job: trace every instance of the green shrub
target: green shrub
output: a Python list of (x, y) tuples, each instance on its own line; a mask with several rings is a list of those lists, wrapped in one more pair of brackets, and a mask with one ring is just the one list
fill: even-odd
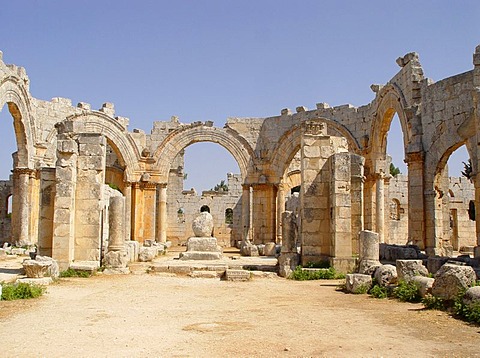
[(400, 281), (398, 286), (393, 290), (393, 294), (395, 298), (399, 299), (400, 301), (409, 302), (421, 302), (421, 296), (418, 288), (415, 282), (409, 281), (411, 282)]
[(356, 290), (352, 293), (357, 294), (365, 294), (369, 291), (370, 285), (366, 284), (364, 284), (359, 286), (358, 286)]
[(421, 301), (427, 310), (428, 309), (442, 310), (446, 309), (446, 305), (445, 301), (441, 298), (430, 294), (426, 294), (426, 295)]
[(45, 287), (22, 282), (23, 283), (11, 283), (2, 285), (2, 291), (1, 300), (10, 300), (25, 299), (36, 298), (42, 295), (45, 291)]
[(91, 273), (87, 271), (83, 271), (72, 269), (73, 268), (68, 268), (67, 270), (60, 272), (60, 274), (59, 276), (63, 278), (70, 277), (76, 277), (87, 278), (91, 276), (92, 275)]
[(302, 266), (297, 266), (289, 277), (290, 279), (303, 281), (304, 280), (308, 280), (331, 279), (340, 279), (345, 277), (345, 275), (336, 272), (334, 268), (331, 267), (327, 269), (309, 270), (303, 270)]
[(369, 294), (371, 295), (375, 298), (381, 299), (388, 298), (388, 291), (386, 287), (381, 286), (377, 284), (376, 284), (370, 289)]
[(480, 302), (477, 302), (469, 304), (464, 304), (463, 300), (466, 290), (466, 288), (459, 293), (454, 301), (453, 308), (456, 315), (469, 322), (473, 322), (479, 324), (480, 324)]

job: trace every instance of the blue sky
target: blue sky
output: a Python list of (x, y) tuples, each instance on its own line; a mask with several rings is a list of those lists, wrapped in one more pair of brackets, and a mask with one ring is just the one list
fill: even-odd
[[(149, 132), (154, 120), (168, 120), (176, 114), (182, 122), (213, 120), (217, 126), (223, 126), (227, 117), (270, 116), (279, 114), (283, 107), (293, 108), (303, 105), (313, 109), (318, 101), (336, 105), (348, 103), (358, 106), (369, 103), (375, 96), (369, 87), (372, 83), (385, 83), (399, 70), (394, 59), (412, 51), (418, 51), (426, 76), (436, 80), (470, 70), (472, 66), (472, 53), (480, 41), (480, 1), (404, 1), (398, 2), (376, 1), (286, 1), (279, 0), (235, 1), (221, 0), (203, 1), (87, 0), (81, 1), (17, 0), (3, 2), (0, 7), (0, 49), (4, 54), (4, 61), (25, 67), (30, 78), (32, 96), (47, 100), (60, 96), (72, 99), (73, 105), (80, 101), (92, 103), (92, 108), (100, 108), (103, 102), (114, 102), (117, 114), (130, 118), (130, 129), (139, 128)], [(186, 149), (187, 188), (208, 189), (226, 177), (226, 172), (238, 172), (238, 167), (228, 152), (215, 144), (196, 144)], [(11, 153), (14, 149), (11, 119), (5, 109), (0, 115), (3, 146), (0, 152), (0, 177), (8, 175)], [(402, 166), (401, 134), (393, 131), (389, 139), (389, 148), (396, 164)]]

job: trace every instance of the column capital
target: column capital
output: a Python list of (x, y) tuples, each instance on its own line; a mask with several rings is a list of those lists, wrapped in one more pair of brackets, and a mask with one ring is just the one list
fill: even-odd
[(423, 162), (424, 160), (425, 154), (422, 150), (421, 152), (416, 152), (406, 153), (406, 158), (405, 156), (404, 162), (408, 164), (406, 165), (416, 162)]

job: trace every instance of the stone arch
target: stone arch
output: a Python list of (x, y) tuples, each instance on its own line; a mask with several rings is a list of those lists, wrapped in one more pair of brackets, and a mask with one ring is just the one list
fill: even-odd
[(0, 84), (0, 110), (7, 103), (8, 109), (14, 120), (13, 122), (17, 145), (17, 166), (23, 168), (33, 168), (34, 145), (35, 139), (35, 122), (30, 112), (30, 107), (28, 91), (17, 83), (21, 80), (14, 77), (6, 77)]
[(403, 95), (400, 90), (393, 85), (386, 85), (378, 94), (378, 105), (376, 106), (375, 115), (372, 122), (369, 138), (370, 138), (370, 143), (367, 151), (374, 157), (370, 159), (385, 159), (387, 147), (387, 136), (390, 129), (391, 123), (395, 113), (398, 114), (403, 135), (404, 151), (404, 156), (406, 157), (407, 146), (410, 142), (412, 137), (411, 130), (411, 125), (408, 120), (405, 111), (407, 104)]
[(190, 145), (199, 142), (210, 142), (218, 144), (225, 148), (234, 158), (239, 166), (243, 181), (246, 181), (248, 174), (253, 162), (254, 154), (250, 146), (244, 141), (237, 137), (236, 133), (231, 130), (194, 124), (185, 126), (169, 134), (156, 150), (153, 156), (155, 160), (155, 164), (154, 168), (159, 172), (160, 177), (167, 181), (170, 166), (174, 158), (181, 150)]
[[(67, 121), (81, 122), (82, 124), (81, 133), (99, 133), (105, 136), (109, 144), (116, 153), (119, 158), (125, 166), (125, 181), (135, 181), (141, 170), (139, 163), (140, 157), (139, 151), (134, 141), (123, 126), (115, 119), (100, 112), (95, 112), (93, 113), (86, 113), (74, 115), (67, 117)], [(50, 140), (54, 138), (54, 136), (49, 136)]]
[[(290, 163), (300, 148), (301, 144), (302, 124), (300, 123), (293, 126), (281, 136), (273, 152), (271, 164), (272, 171), (278, 180), (283, 177), (286, 170), (287, 170)], [(328, 135), (345, 137), (347, 140), (349, 151), (355, 153), (360, 153), (360, 147), (356, 139), (347, 128), (334, 120), (323, 118), (315, 118), (309, 120), (319, 120), (325, 122), (327, 125), (327, 131)]]

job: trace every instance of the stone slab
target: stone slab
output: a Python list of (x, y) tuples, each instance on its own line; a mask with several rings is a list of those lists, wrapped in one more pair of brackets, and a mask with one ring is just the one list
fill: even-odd
[(195, 251), (186, 251), (188, 252), (181, 253), (180, 256), (180, 260), (218, 260), (222, 258), (222, 254), (219, 252), (215, 252)]
[(78, 262), (74, 262), (69, 265), (69, 268), (79, 271), (86, 271), (92, 273), (96, 273), (99, 268), (99, 262), (95, 261), (76, 261)]
[(24, 278), (18, 278), (16, 282), (28, 283), (29, 284), (36, 285), (40, 285), (44, 286), (49, 285), (54, 282), (53, 281), (52, 277), (33, 278), (29, 278), (28, 277)]
[(227, 269), (225, 272), (224, 279), (227, 281), (233, 281), (237, 282), (244, 281), (249, 281), (251, 278), (251, 273), (250, 271), (242, 270), (237, 270)]
[(190, 277), (195, 278), (219, 278), (219, 274), (215, 271), (192, 271), (189, 275)]

